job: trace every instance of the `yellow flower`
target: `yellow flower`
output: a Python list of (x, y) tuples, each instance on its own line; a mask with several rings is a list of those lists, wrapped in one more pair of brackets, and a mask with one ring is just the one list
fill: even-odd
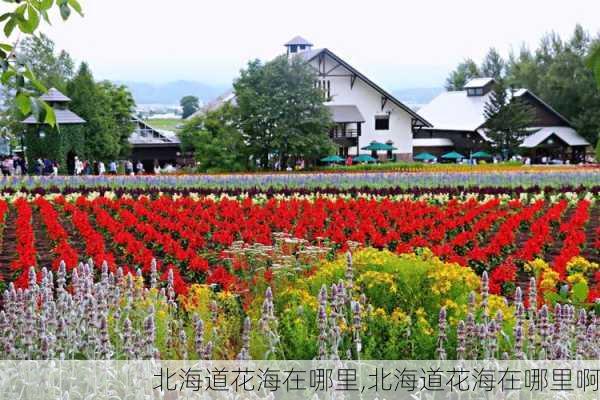
[(567, 276), (567, 280), (570, 284), (574, 285), (581, 282), (586, 283), (587, 283), (587, 280), (583, 274), (584, 273), (578, 272), (577, 273)]
[(572, 258), (567, 264), (566, 268), (569, 274), (575, 273), (579, 272), (584, 274), (593, 273), (600, 269), (600, 265), (596, 263), (591, 262), (582, 257), (578, 256)]

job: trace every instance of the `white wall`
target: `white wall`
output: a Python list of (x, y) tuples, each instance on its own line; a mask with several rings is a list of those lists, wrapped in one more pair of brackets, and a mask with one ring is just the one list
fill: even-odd
[[(338, 105), (356, 105), (366, 121), (362, 125), (362, 134), (359, 140), (359, 147), (367, 146), (372, 140), (384, 143), (391, 140), (398, 149), (394, 154), (412, 154), (412, 144), (411, 115), (404, 110), (388, 100), (385, 106), (381, 110), (381, 94), (361, 79), (357, 78), (351, 90), (351, 78), (347, 76), (339, 77), (335, 76), (319, 77), (320, 80), (330, 80), (332, 101), (325, 104)], [(390, 112), (390, 122), (388, 131), (375, 130), (375, 116)], [(349, 71), (340, 66), (331, 72), (330, 75), (350, 75)], [(337, 63), (327, 57), (325, 64), (325, 71), (330, 71)], [(318, 68), (318, 59), (312, 61), (313, 67)], [(356, 149), (351, 149), (352, 154), (356, 154)], [(371, 154), (361, 149), (360, 153)]]

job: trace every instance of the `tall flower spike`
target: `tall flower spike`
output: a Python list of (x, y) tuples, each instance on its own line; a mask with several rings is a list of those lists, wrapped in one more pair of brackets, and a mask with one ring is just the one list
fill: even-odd
[(157, 268), (157, 264), (156, 259), (153, 258), (151, 262), (150, 269), (151, 273), (150, 274), (150, 287), (152, 288), (156, 288), (157, 286), (158, 277)]
[(357, 354), (357, 358), (360, 359), (360, 355), (362, 350), (362, 342), (361, 337), (362, 325), (361, 310), (361, 306), (359, 302), (353, 302), (352, 310), (353, 316), (353, 336), (354, 346)]
[(442, 307), (439, 312), (438, 325), (439, 332), (438, 337), (438, 341), (437, 354), (439, 360), (444, 360), (447, 358), (446, 355), (445, 347), (444, 347), (447, 336), (446, 330), (447, 318), (447, 314), (446, 307)]

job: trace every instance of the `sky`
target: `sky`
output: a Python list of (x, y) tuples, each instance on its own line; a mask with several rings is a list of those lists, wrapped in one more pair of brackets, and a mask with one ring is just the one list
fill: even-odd
[(43, 31), (78, 61), (86, 60), (98, 78), (125, 81), (160, 82), (192, 80), (214, 85), (229, 85), (248, 60), (256, 58), (267, 60), (285, 51), (282, 44), (298, 34), (320, 47), (327, 47), (375, 81), (391, 89), (434, 87), (443, 85), (445, 78), (457, 63), (468, 56), (479, 62), (492, 45), (505, 55), (524, 44), (534, 48), (543, 34), (553, 31), (568, 37), (578, 22), (595, 35), (600, 31), (600, 2), (588, 0), (478, 0), (415, 0), (411, 1), (297, 0), (80, 0), (84, 8), (85, 17), (75, 16), (65, 23), (55, 16), (53, 26), (44, 26)]

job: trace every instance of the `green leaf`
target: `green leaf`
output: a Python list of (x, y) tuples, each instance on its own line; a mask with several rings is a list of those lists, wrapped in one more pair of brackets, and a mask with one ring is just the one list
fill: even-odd
[(10, 69), (4, 72), (3, 72), (0, 78), (0, 82), (4, 85), (7, 85), (11, 79), (15, 76), (16, 76), (16, 72), (14, 70)]
[(72, 9), (76, 11), (79, 15), (83, 16), (82, 8), (78, 0), (68, 0), (68, 3)]
[(573, 286), (572, 291), (573, 299), (578, 303), (584, 303), (587, 299), (589, 293), (589, 289), (587, 283), (583, 282), (579, 282)]
[(26, 33), (32, 34), (39, 27), (40, 17), (38, 11), (33, 7), (27, 7), (26, 12), (19, 20), (19, 26), (22, 31)]
[(49, 10), (54, 4), (54, 0), (40, 0), (39, 3), (40, 10)]
[(66, 4), (61, 4), (60, 7), (60, 13), (63, 20), (67, 20), (69, 17), (71, 13), (71, 11), (70, 7)]
[(11, 14), (11, 18), (8, 20), (4, 26), (4, 33), (7, 38), (10, 37), (16, 26), (18, 21), (18, 19), (15, 15)]
[(19, 93), (16, 97), (15, 99), (15, 103), (19, 110), (23, 115), (28, 115), (31, 111), (31, 102), (29, 96), (23, 93)]
[(45, 102), (43, 102), (43, 105), (45, 113), (44, 123), (49, 125), (53, 127), (57, 126), (56, 120), (56, 116), (53, 108)]
[(11, 52), (13, 50), (13, 46), (9, 44), (5, 43), (0, 43), (0, 49), (1, 49), (7, 52)]

